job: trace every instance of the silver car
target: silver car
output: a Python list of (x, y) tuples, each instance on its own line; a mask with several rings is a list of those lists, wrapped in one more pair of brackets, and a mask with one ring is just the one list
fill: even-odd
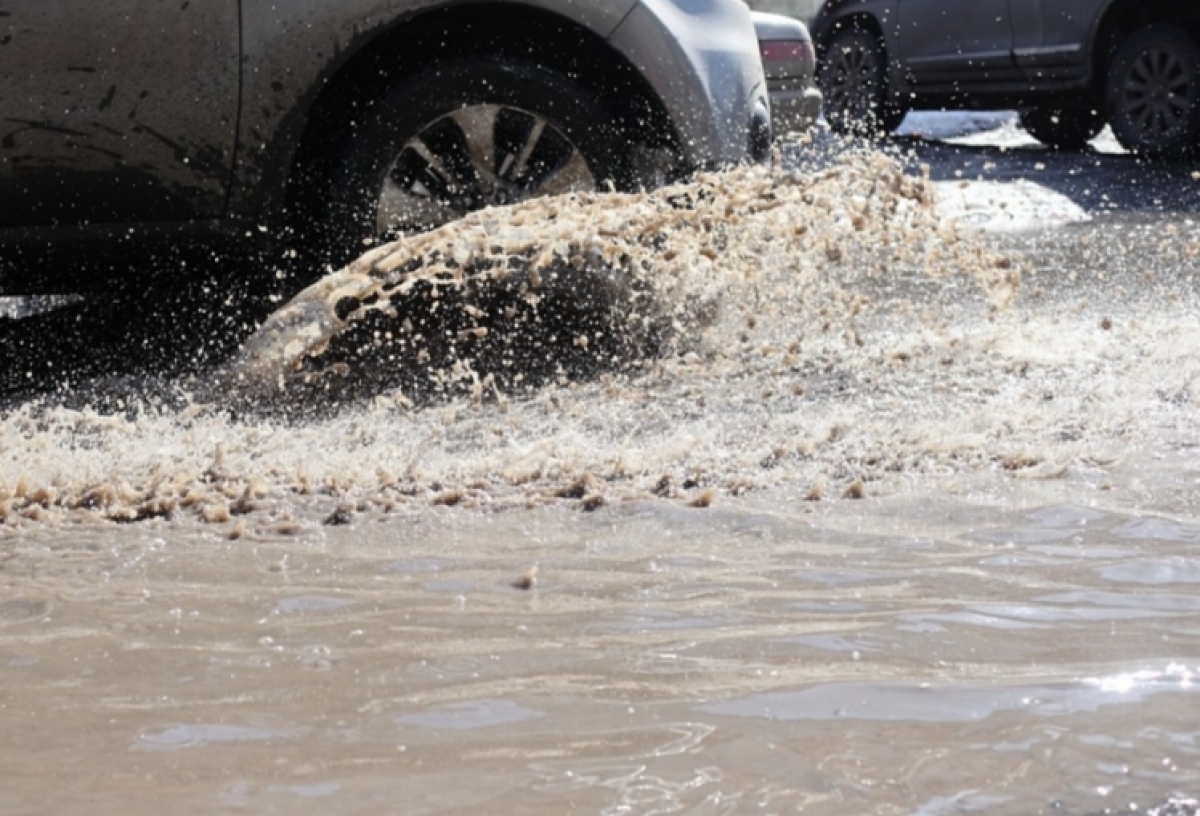
[[(804, 132), (814, 124), (822, 111), (823, 97), (816, 84), (816, 54), (814, 44), (807, 28), (799, 19), (789, 16), (755, 11), (753, 15), (772, 107), (773, 125), (777, 134)], [(751, 3), (752, 8), (762, 7), (764, 3)]]
[[(0, 239), (0, 294), (103, 289), (113, 281), (77, 264), (79, 241), (128, 246), (157, 242), (170, 248), (187, 241), (225, 236), (235, 244), (260, 243), (271, 253), (294, 248), (307, 255), (306, 268), (344, 261), (370, 240), (442, 223), (473, 209), (571, 189), (611, 186), (624, 189), (702, 168), (763, 158), (769, 149), (770, 121), (768, 95), (750, 12), (741, 0), (292, 0), (209, 0), (165, 3), (142, 0), (43, 0), (9, 5), (0, 18), (5, 70), (0, 73), (0, 99), (9, 128), (0, 149)], [(64, 263), (43, 260), (71, 242)]]
[(746, 0), (753, 10), (787, 16), (802, 22), (807, 26), (811, 24), (821, 7), (824, 0)]

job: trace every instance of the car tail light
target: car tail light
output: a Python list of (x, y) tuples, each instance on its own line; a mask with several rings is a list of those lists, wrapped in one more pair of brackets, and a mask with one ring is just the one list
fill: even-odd
[(760, 52), (763, 63), (807, 62), (811, 63), (815, 62), (815, 52), (812, 41), (760, 41)]

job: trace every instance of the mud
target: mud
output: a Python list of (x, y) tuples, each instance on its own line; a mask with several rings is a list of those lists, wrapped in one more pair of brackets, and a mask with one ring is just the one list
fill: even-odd
[(975, 277), (1001, 303), (1010, 299), (1020, 278), (1007, 259), (992, 257), (945, 225), (932, 210), (932, 187), (880, 154), (863, 152), (822, 170), (742, 169), (643, 194), (576, 194), (480, 212), (436, 231), (383, 246), (303, 292), (258, 330), (222, 377), (223, 384), (252, 404), (342, 402), (386, 394), (410, 404), (468, 392), (475, 401), (623, 369), (731, 339), (712, 327), (723, 305), (745, 313), (763, 299), (788, 312), (797, 345), (808, 332), (827, 331), (839, 312), (855, 314), (870, 305), (853, 291), (865, 280), (894, 278), (915, 271), (935, 276)]
[[(1193, 265), (1200, 227), (1184, 213), (1093, 209), (1068, 185), (1028, 206), (1058, 227), (981, 233), (946, 222), (947, 184), (980, 213), (977, 179), (899, 174), (896, 159), (864, 153), (801, 173), (743, 172), (652, 195), (583, 197), (477, 216), (452, 230), (382, 248), (300, 299), (218, 376), (109, 379), (8, 407), (0, 419), (0, 811), (78, 813), (478, 813), (1144, 813), (1174, 794), (1177, 813), (1200, 785), (1195, 696), (1200, 636), (1195, 545), (1200, 539), (1200, 325)], [(533, 356), (499, 340), (509, 307), (541, 349)], [(420, 336), (427, 360), (383, 368)], [(604, 284), (589, 293), (575, 285), (575, 257)], [(590, 320), (586, 344), (557, 342), (580, 319)], [(419, 323), (431, 301), (452, 316)]]

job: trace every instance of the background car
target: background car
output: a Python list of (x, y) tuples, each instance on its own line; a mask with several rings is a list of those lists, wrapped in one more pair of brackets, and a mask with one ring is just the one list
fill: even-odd
[(809, 25), (815, 17), (823, 0), (747, 0), (748, 5), (755, 11), (776, 14), (790, 17)]
[(475, 208), (566, 190), (612, 184), (624, 190), (666, 175), (763, 157), (769, 148), (768, 95), (750, 13), (740, 0), (708, 0), (701, 5), (665, 0), (477, 0), (320, 0), (280, 3), (263, 0), (150, 3), (140, 0), (58, 0), (11, 5), (0, 17), (5, 70), (0, 76), (0, 107), (7, 123), (0, 152), (0, 294), (91, 290), (111, 285), (110, 275), (133, 275), (129, 264), (104, 273), (81, 263), (97, 247), (176, 246), (213, 240), (262, 245), (273, 257), (296, 249), (312, 270), (342, 263), (369, 242), (404, 230), (431, 227)]
[(891, 132), (911, 108), (1016, 108), (1024, 126), (1036, 138), (1055, 148), (1081, 148), (1108, 123), (1125, 149), (1149, 156), (1179, 156), (1200, 150), (1200, 5), (1166, 0), (828, 0), (815, 18), (812, 29), (819, 59), (818, 82), (825, 96), (825, 114), (833, 129), (853, 133)]
[(770, 95), (774, 133), (779, 134), (805, 131), (813, 125), (819, 116), (822, 108), (822, 96), (815, 84), (816, 54), (807, 26), (795, 18), (774, 14), (755, 12), (753, 16)]

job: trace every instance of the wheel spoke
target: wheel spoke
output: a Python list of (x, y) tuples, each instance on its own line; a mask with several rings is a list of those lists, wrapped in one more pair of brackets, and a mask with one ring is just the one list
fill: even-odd
[(1127, 79), (1125, 85), (1127, 92), (1130, 91), (1140, 94), (1144, 94), (1148, 92), (1150, 85), (1144, 76), (1135, 71)]
[[(1192, 78), (1182, 72), (1170, 80), (1166, 85), (1167, 88), (1181, 96), (1191, 96)], [(1182, 93), (1178, 93), (1178, 89), (1182, 89)]]
[(405, 145), (383, 185), (376, 209), (376, 227), (379, 235), (433, 228), (490, 204), (506, 204), (541, 195), (596, 188), (596, 180), (583, 155), (547, 118), (518, 109), (493, 105), (476, 105), (460, 108), (431, 123)]
[(443, 181), (444, 186), (448, 189), (454, 186), (454, 175), (438, 156), (434, 154), (424, 142), (417, 139), (408, 147), (423, 160), (427, 166), (428, 171), (434, 174)]
[(835, 68), (834, 72), (835, 82), (839, 85), (843, 84), (851, 73), (851, 63), (847, 51), (842, 50), (837, 52), (837, 56), (835, 62)]
[(503, 163), (498, 172), (499, 176), (511, 182), (520, 179), (525, 172), (531, 155), (536, 147), (547, 125), (546, 119), (536, 116), (532, 125), (517, 155), (510, 154), (506, 156)]
[(1160, 51), (1150, 52), (1147, 56), (1147, 61), (1150, 73), (1158, 77), (1163, 75), (1168, 56), (1164, 53)]
[(472, 149), (467, 135), (452, 117), (446, 117), (430, 126), (408, 145), (420, 155), (436, 157), (436, 166), (444, 169), (442, 174), (446, 180), (446, 195), (455, 199), (475, 199), (481, 195), (480, 180), (472, 156)]
[(450, 118), (457, 123), (463, 134), (470, 162), (481, 194), (489, 198), (495, 191), (499, 181), (496, 171), (496, 156), (495, 133), (497, 118), (501, 109), (497, 106), (489, 105), (477, 105), (462, 108), (450, 114)]
[(528, 192), (536, 195), (554, 195), (568, 192), (595, 188), (595, 181), (586, 162), (578, 151), (573, 150), (568, 161), (557, 166), (548, 174), (539, 179), (536, 187)]
[(465, 212), (452, 206), (444, 200), (430, 196), (423, 187), (405, 188), (390, 178), (384, 184), (377, 212), (376, 230), (378, 235), (387, 236), (407, 231), (432, 228), (462, 216)]
[(526, 188), (530, 186), (529, 175), (537, 169), (531, 169), (531, 162), (536, 163), (534, 158), (544, 150), (544, 134), (549, 140), (554, 132), (552, 127), (547, 133), (548, 122), (542, 117), (511, 108), (505, 108), (497, 118), (494, 132), (497, 154), (499, 183), (503, 185), (503, 189), (497, 189), (497, 202), (524, 197)]

